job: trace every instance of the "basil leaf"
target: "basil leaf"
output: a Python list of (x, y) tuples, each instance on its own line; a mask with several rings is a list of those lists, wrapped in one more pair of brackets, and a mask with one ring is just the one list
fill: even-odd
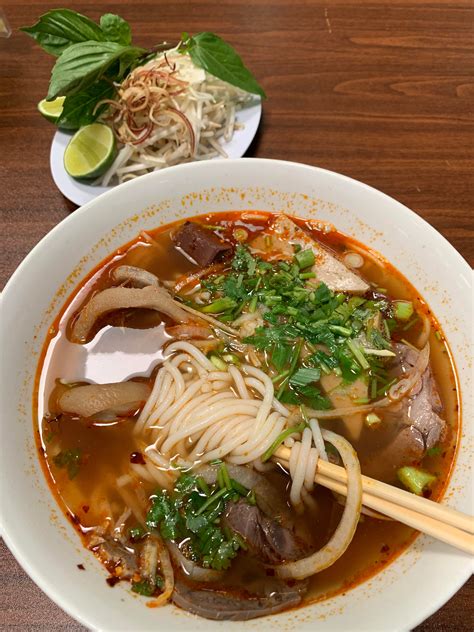
[(100, 27), (104, 34), (107, 41), (117, 42), (118, 43), (127, 46), (131, 44), (132, 36), (130, 27), (128, 23), (118, 15), (108, 13), (101, 16), (100, 21)]
[(94, 22), (88, 18), (72, 10), (66, 9), (55, 9), (48, 12), (41, 16), (37, 23), (29, 27), (24, 27), (19, 29), (34, 38), (45, 51), (53, 55), (58, 56), (71, 45), (77, 43), (91, 40), (98, 41), (105, 41), (106, 38), (100, 27)]
[(111, 82), (106, 80), (101, 80), (91, 85), (84, 90), (75, 94), (66, 97), (61, 115), (57, 123), (59, 127), (63, 126), (72, 129), (76, 129), (94, 122), (107, 107), (105, 103), (95, 110), (98, 102), (104, 99), (109, 99), (114, 95), (115, 89)]
[(74, 44), (67, 48), (58, 59), (53, 68), (47, 99), (51, 100), (59, 96), (68, 96), (83, 90), (102, 77), (107, 70), (116, 62), (120, 60), (120, 70), (123, 72), (139, 58), (145, 51), (139, 48), (121, 45), (114, 42), (103, 42), (89, 41)]
[(266, 99), (266, 94), (250, 71), (245, 66), (242, 60), (233, 47), (215, 34), (208, 32), (203, 32), (186, 39), (183, 43), (183, 51), (188, 53), (195, 64), (216, 77), (252, 94), (257, 94)]

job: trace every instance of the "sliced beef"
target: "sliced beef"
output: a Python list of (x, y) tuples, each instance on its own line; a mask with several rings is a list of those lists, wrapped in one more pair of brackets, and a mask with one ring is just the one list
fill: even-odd
[[(362, 468), (364, 473), (375, 478), (391, 482), (395, 477), (397, 469), (401, 467), (422, 459), (428, 449), (432, 448), (443, 438), (446, 431), (446, 422), (439, 414), (442, 410), (442, 403), (429, 365), (408, 396), (400, 402), (398, 409), (394, 409), (384, 414), (383, 423), (392, 425), (395, 429), (392, 440), (368, 458), (362, 461)], [(404, 373), (411, 371), (415, 365), (418, 355), (418, 351), (404, 344), (398, 343), (393, 346), (398, 358), (394, 359), (396, 365), (396, 371), (400, 376)]]
[[(412, 427), (422, 435), (425, 449), (429, 449), (439, 442), (445, 431), (446, 422), (438, 415), (442, 410), (442, 403), (429, 365), (412, 391), (408, 399), (407, 415)], [(410, 371), (415, 366), (418, 355), (417, 351), (407, 345), (399, 343), (394, 346), (401, 366), (404, 371)]]
[(304, 556), (303, 548), (298, 542), (292, 532), (264, 514), (257, 506), (251, 505), (244, 500), (240, 500), (236, 503), (232, 502), (228, 503), (224, 518), (225, 524), (233, 531), (239, 534), (246, 542), (252, 553), (266, 563), (275, 564), (285, 561), (298, 559)]
[(271, 591), (264, 595), (238, 594), (231, 592), (220, 592), (194, 587), (181, 579), (176, 579), (172, 599), (176, 605), (194, 614), (210, 619), (236, 621), (247, 620), (262, 616), (273, 614), (297, 605), (301, 602), (302, 596), (307, 589), (307, 582), (295, 582), (290, 586), (281, 580), (274, 580)]
[(232, 245), (221, 239), (210, 230), (197, 223), (187, 221), (176, 232), (173, 238), (175, 245), (181, 249), (185, 254), (200, 266), (206, 266), (220, 259), (232, 250)]
[(286, 214), (278, 214), (271, 222), (268, 228), (271, 237), (270, 242), (265, 239), (265, 234), (261, 233), (250, 244), (254, 249), (262, 251), (266, 256), (279, 253), (286, 258), (292, 258), (294, 254), (294, 245), (298, 245), (305, 249), (311, 249), (315, 256), (315, 263), (312, 269), (318, 281), (323, 282), (333, 291), (342, 292), (348, 292), (356, 294), (363, 294), (369, 289), (369, 285), (360, 277), (344, 265), (338, 258), (299, 227)]

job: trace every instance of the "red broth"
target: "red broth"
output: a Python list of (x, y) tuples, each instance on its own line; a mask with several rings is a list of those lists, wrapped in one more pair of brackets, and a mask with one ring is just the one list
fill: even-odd
[[(178, 222), (149, 231), (114, 252), (96, 267), (72, 294), (52, 324), (38, 368), (35, 392), (34, 421), (40, 457), (49, 484), (61, 508), (72, 521), (87, 547), (92, 528), (102, 523), (108, 510), (117, 517), (123, 509), (123, 500), (116, 488), (116, 480), (126, 472), (130, 462), (139, 462), (140, 454), (132, 433), (135, 418), (97, 426), (66, 415), (57, 418), (56, 400), (63, 387), (58, 379), (105, 382), (132, 378), (152, 382), (161, 357), (160, 349), (168, 339), (164, 326), (169, 323), (158, 313), (150, 310), (122, 310), (110, 315), (95, 327), (97, 335), (88, 345), (71, 345), (66, 339), (73, 317), (92, 293), (111, 285), (110, 270), (119, 263), (142, 267), (156, 274), (162, 282), (173, 281), (197, 268), (173, 246), (171, 235)], [(425, 313), (431, 323), (431, 366), (440, 394), (448, 430), (439, 450), (423, 459), (422, 466), (438, 476), (432, 491), (432, 499), (441, 498), (454, 462), (459, 426), (459, 399), (455, 371), (447, 342), (433, 314), (412, 285), (388, 262), (377, 256), (366, 256), (369, 252), (362, 244), (334, 230), (327, 232), (315, 222), (297, 220), (319, 241), (338, 254), (353, 249), (366, 255), (360, 275), (389, 296), (413, 301), (417, 311)], [(354, 538), (345, 554), (331, 567), (311, 578), (310, 587), (303, 604), (345, 591), (378, 572), (403, 551), (416, 535), (413, 530), (398, 523), (362, 516)], [(323, 545), (329, 538), (341, 516), (342, 508), (328, 490), (319, 487), (313, 492), (319, 506), (316, 523), (303, 516), (298, 519), (309, 522), (306, 526), (315, 547)], [(222, 237), (232, 237), (236, 228), (244, 228), (250, 237), (265, 228), (271, 215), (263, 212), (253, 213), (233, 211), (198, 216), (199, 222), (221, 227)], [(354, 444), (364, 469), (364, 458), (373, 455), (384, 438), (384, 430), (365, 429)], [(79, 448), (84, 456), (76, 475), (71, 479), (66, 468), (55, 465), (54, 457), (59, 451)], [(139, 358), (132, 361), (134, 343), (144, 346), (152, 357), (142, 365)], [(231, 578), (249, 577), (249, 569), (239, 561), (232, 569)], [(115, 344), (131, 348), (128, 354), (112, 358)], [(406, 332), (408, 342), (415, 341), (420, 332), (416, 325)], [(333, 421), (325, 425), (342, 434), (346, 433), (342, 422)], [(271, 477), (284, 490), (288, 478), (274, 472)], [(142, 483), (142, 493), (147, 496), (153, 492), (153, 485)]]

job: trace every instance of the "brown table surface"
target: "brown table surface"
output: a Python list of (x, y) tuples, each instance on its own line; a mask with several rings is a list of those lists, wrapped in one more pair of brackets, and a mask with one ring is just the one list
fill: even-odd
[[(441, 2), (418, 0), (314, 0), (230, 0), (208, 1), (159, 0), (57, 2), (97, 18), (104, 12), (118, 12), (131, 23), (137, 44), (151, 46), (163, 40), (175, 41), (184, 29), (192, 33), (207, 30), (217, 32), (237, 47), (268, 93), (262, 124), (248, 155), (305, 162), (343, 173), (370, 184), (406, 204), (440, 231), (471, 264), (474, 260), (472, 175), (474, 139), (471, 100), (474, 94), (473, 65), (473, 6), (471, 1)], [(25, 35), (18, 32), (19, 26), (32, 24), (39, 15), (56, 4), (50, 0), (3, 0), (2, 5), (14, 30), (10, 39), (0, 39), (0, 157), (0, 196), (2, 244), (0, 266), (0, 282), (2, 286), (32, 247), (56, 224), (76, 208), (54, 186), (49, 169), (49, 150), (54, 128), (37, 113), (36, 104), (46, 93), (52, 61)], [(0, 628), (28, 630), (83, 630), (35, 586), (2, 543), (1, 552)], [(474, 580), (470, 580), (446, 605), (416, 630), (471, 630), (473, 626)]]

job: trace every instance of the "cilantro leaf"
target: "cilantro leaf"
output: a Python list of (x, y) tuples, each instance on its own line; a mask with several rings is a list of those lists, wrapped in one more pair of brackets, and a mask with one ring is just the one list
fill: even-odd
[(81, 449), (70, 449), (63, 451), (59, 452), (57, 455), (53, 457), (53, 463), (59, 468), (67, 469), (68, 476), (70, 480), (74, 479), (79, 472), (81, 461)]

